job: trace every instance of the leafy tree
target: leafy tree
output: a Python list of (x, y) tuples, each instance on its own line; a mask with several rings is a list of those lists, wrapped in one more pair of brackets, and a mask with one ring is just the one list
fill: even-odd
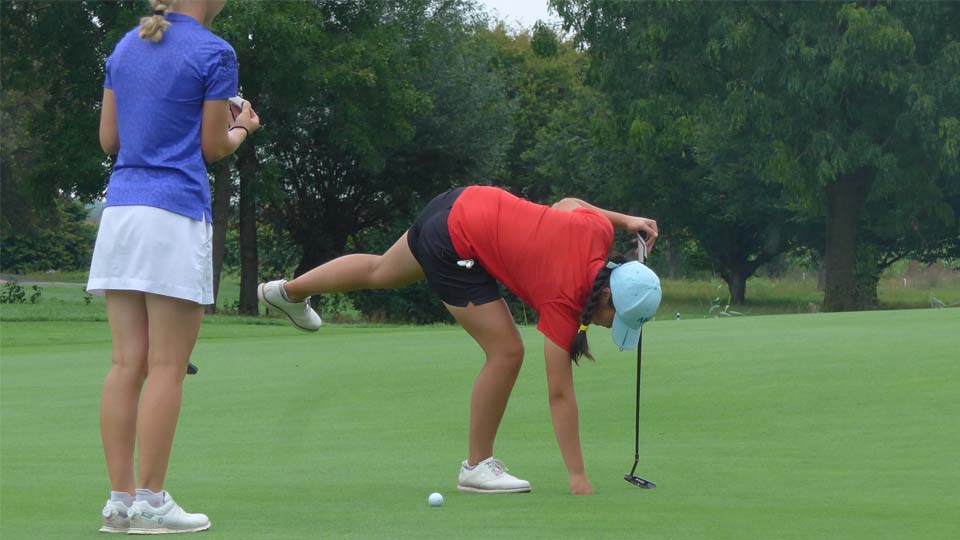
[[(267, 127), (259, 143), (258, 163), (280, 186), (265, 198), (264, 214), (285, 223), (304, 252), (297, 274), (341, 253), (351, 235), (369, 227), (381, 225), (399, 216), (409, 221), (414, 205), (452, 183), (482, 177), (498, 159), (503, 144), (487, 134), (503, 119), (497, 80), (487, 71), (485, 51), (470, 46), (474, 27), (469, 6), (459, 2), (370, 2), (356, 3), (329, 2), (283, 5), (292, 12), (278, 16), (274, 7), (255, 2), (237, 4), (237, 8), (253, 10), (247, 17), (258, 25), (249, 41), (253, 44), (238, 48), (245, 96), (258, 105)], [(277, 49), (284, 51), (284, 67), (276, 66)], [(249, 33), (249, 26), (238, 25), (238, 33)], [(250, 77), (243, 77), (247, 65)]]
[[(646, 41), (661, 21), (637, 16), (642, 11), (655, 11), (649, 7), (632, 4), (589, 4), (582, 9), (597, 9), (603, 28), (595, 28), (596, 46), (591, 41), (592, 73), (604, 95), (581, 94), (593, 104), (573, 105), (566, 120), (559, 111), (537, 145), (544, 171), (550, 170), (548, 144), (556, 145), (554, 163), (568, 162), (571, 168), (607, 205), (660, 219), (669, 261), (677, 262), (684, 237), (694, 237), (706, 256), (699, 259), (727, 282), (732, 303), (745, 302), (746, 281), (760, 266), (788, 248), (790, 234), (780, 186), (759, 181), (751, 162), (754, 157), (742, 127), (758, 114), (756, 105), (742, 99), (724, 100), (716, 97), (727, 90), (725, 81), (712, 70), (697, 72), (674, 65), (678, 51), (687, 52), (683, 34), (678, 32), (667, 45), (652, 47)], [(663, 11), (690, 11), (692, 33), (712, 19), (712, 13), (700, 14), (702, 5), (665, 6)], [(623, 19), (632, 23), (623, 34), (613, 32)], [(736, 77), (739, 66), (733, 61), (723, 67)], [(632, 69), (623, 64), (641, 66)]]
[(72, 2), (6, 0), (0, 4), (0, 82), (1, 91), (0, 105), (4, 134), (0, 141), (0, 186), (4, 199), (0, 216), (0, 226), (8, 233), (26, 233), (42, 226), (52, 215), (56, 224), (57, 202), (64, 195), (89, 200), (102, 194), (107, 171), (103, 154), (96, 137), (103, 80), (103, 61), (110, 31), (121, 21), (130, 21), (134, 1), (121, 1), (108, 3), (83, 0)]
[(490, 62), (505, 86), (505, 96), (511, 105), (509, 121), (511, 139), (506, 151), (503, 169), (495, 180), (515, 194), (535, 201), (546, 202), (553, 196), (552, 180), (544, 178), (535, 170), (539, 163), (524, 155), (536, 144), (539, 131), (549, 123), (552, 113), (574, 98), (582, 85), (586, 57), (575, 50), (570, 43), (563, 44), (551, 28), (542, 23), (536, 24), (532, 33), (510, 34), (502, 23), (482, 33), (480, 38), (495, 52)]
[(561, 51), (561, 45), (559, 37), (554, 30), (542, 21), (537, 21), (534, 26), (530, 39), (530, 45), (531, 49), (536, 56), (547, 58), (557, 56)]
[[(268, 3), (251, 1), (230, 2), (216, 21), (214, 30), (234, 46), (240, 63), (240, 92), (254, 105), (265, 126), (242, 145), (235, 157), (236, 175), (219, 174), (214, 187), (219, 210), (224, 208), (223, 196), (229, 198), (233, 185), (237, 183), (237, 210), (239, 243), (227, 243), (238, 248), (232, 255), (239, 262), (240, 282), (239, 313), (255, 316), (258, 312), (256, 286), (260, 277), (259, 223), (264, 217), (263, 206), (278, 184), (276, 167), (270, 166), (270, 145), (274, 139), (292, 135), (285, 127), (300, 111), (304, 96), (311, 92), (319, 73), (320, 66), (312, 58), (311, 42), (319, 33), (318, 9), (313, 4), (301, 2)], [(223, 221), (215, 214), (213, 222)], [(218, 231), (225, 236), (226, 226)]]
[[(808, 13), (804, 24), (793, 23), (781, 43), (789, 60), (782, 69), (791, 101), (784, 99), (785, 113), (795, 125), (805, 121), (809, 127), (805, 132), (785, 131), (770, 139), (771, 168), (791, 190), (806, 195), (807, 210), (825, 217), (825, 307), (833, 310), (856, 309), (876, 305), (876, 286), (881, 271), (900, 258), (934, 259), (960, 250), (957, 196), (960, 186), (957, 164), (960, 131), (954, 131), (960, 97), (956, 66), (960, 60), (960, 46), (949, 22), (958, 20), (960, 10), (955, 3), (837, 5), (818, 17)], [(790, 13), (769, 13), (771, 23), (784, 25)], [(806, 82), (811, 79), (824, 81), (817, 87)], [(818, 35), (830, 28), (830, 36)]]
[[(635, 117), (630, 136), (657, 145), (671, 145), (670, 133), (642, 110), (665, 110), (683, 143), (667, 154), (675, 163), (660, 160), (662, 172), (706, 178), (741, 177), (744, 184), (727, 193), (749, 204), (752, 190), (776, 184), (786, 188), (780, 199), (799, 221), (820, 220), (825, 223), (826, 310), (860, 309), (875, 304), (877, 279), (884, 266), (904, 256), (935, 257), (957, 250), (957, 189), (957, 81), (958, 46), (953, 32), (959, 5), (944, 3), (837, 4), (787, 3), (625, 3), (594, 0), (556, 0), (552, 3), (593, 54), (596, 78), (623, 112)], [(737, 212), (733, 224), (763, 223)], [(777, 195), (767, 191), (752, 209)], [(684, 207), (673, 202), (665, 205), (675, 210)], [(694, 194), (701, 185), (688, 184)]]
[(498, 80), (488, 67), (489, 51), (476, 45), (474, 37), (483, 20), (466, 1), (369, 1), (361, 2), (316, 1), (272, 4), (250, 1), (232, 2), (218, 20), (217, 30), (236, 47), (240, 62), (242, 92), (257, 108), (266, 126), (238, 153), (241, 268), (241, 312), (255, 313), (255, 288), (259, 251), (254, 221), (267, 221), (275, 228), (285, 228), (302, 251), (296, 275), (341, 254), (352, 237), (369, 228), (412, 219), (414, 209), (447, 186), (486, 178), (498, 165), (509, 135), (500, 136), (506, 113)]
[(55, 201), (53, 209), (45, 212), (47, 222), (45, 226), (28, 231), (16, 231), (5, 228), (0, 233), (0, 266), (4, 272), (17, 274), (50, 270), (72, 271), (77, 270), (86, 270), (89, 266), (96, 234), (96, 228), (86, 221), (87, 212), (83, 204), (71, 199), (62, 198)]

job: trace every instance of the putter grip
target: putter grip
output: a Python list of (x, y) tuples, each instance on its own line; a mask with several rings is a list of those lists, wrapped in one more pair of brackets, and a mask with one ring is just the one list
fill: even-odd
[(637, 235), (638, 242), (637, 251), (637, 259), (640, 263), (645, 264), (646, 259), (648, 255), (647, 244), (647, 235), (643, 232), (638, 232)]

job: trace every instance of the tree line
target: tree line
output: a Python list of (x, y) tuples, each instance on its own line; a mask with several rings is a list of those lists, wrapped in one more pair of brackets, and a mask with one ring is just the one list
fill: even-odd
[[(708, 269), (726, 280), (733, 304), (746, 301), (746, 279), (785, 253), (802, 251), (823, 262), (825, 310), (863, 309), (876, 305), (876, 287), (883, 268), (903, 258), (927, 261), (960, 257), (960, 4), (949, 2), (753, 3), (551, 0), (563, 28), (540, 24), (526, 31), (510, 31), (468, 0), (259, 1), (232, 0), (212, 28), (234, 46), (240, 60), (241, 94), (255, 105), (265, 125), (233, 158), (211, 166), (216, 277), (225, 259), (240, 267), (242, 313), (256, 313), (255, 285), (261, 278), (305, 271), (347, 251), (381, 251), (400, 235), (426, 201), (449, 186), (490, 182), (542, 203), (573, 194), (601, 205), (658, 219), (664, 239), (651, 264), (672, 269), (681, 258), (692, 268)], [(105, 56), (146, 10), (145, 1), (71, 2), (5, 1), (0, 4), (4, 131), (0, 148), (3, 247), (58, 229), (48, 221), (66, 199), (90, 200), (102, 197), (110, 165), (97, 148), (96, 130)], [(405, 291), (360, 293), (351, 298), (362, 311), (383, 311), (388, 318), (427, 321), (443, 317), (424, 286)]]

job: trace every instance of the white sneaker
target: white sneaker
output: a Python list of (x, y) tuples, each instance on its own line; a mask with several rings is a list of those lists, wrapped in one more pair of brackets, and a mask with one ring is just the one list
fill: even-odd
[(266, 307), (278, 310), (285, 314), (291, 323), (298, 329), (305, 332), (316, 332), (321, 327), (321, 318), (313, 309), (308, 302), (309, 298), (295, 303), (288, 300), (283, 289), (286, 280), (276, 280), (258, 285), (258, 296), (261, 303)]
[(507, 469), (502, 462), (491, 457), (476, 465), (472, 470), (467, 468), (467, 461), (462, 462), (457, 489), (465, 492), (488, 493), (510, 493), (531, 492), (529, 481), (519, 479), (507, 473)]
[(125, 534), (128, 532), (130, 521), (127, 515), (129, 508), (123, 502), (111, 500), (108, 500), (102, 511), (103, 525), (98, 531), (108, 533), (120, 533)]
[(129, 511), (129, 528), (128, 533), (133, 535), (148, 534), (189, 533), (210, 529), (211, 525), (209, 518), (203, 514), (191, 514), (184, 511), (167, 492), (166, 500), (162, 506), (154, 507), (145, 501), (135, 501)]

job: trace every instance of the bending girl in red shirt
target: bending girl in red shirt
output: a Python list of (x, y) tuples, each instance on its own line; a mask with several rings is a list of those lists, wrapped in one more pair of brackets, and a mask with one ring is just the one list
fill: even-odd
[(260, 284), (258, 292), (262, 303), (281, 311), (302, 331), (317, 331), (321, 320), (306, 301), (310, 295), (376, 288), (399, 288), (426, 278), (452, 315), (484, 350), (487, 360), (475, 383), (472, 395), (468, 459), (461, 466), (458, 488), (464, 492), (505, 493), (530, 491), (530, 484), (507, 473), (501, 462), (493, 458), (494, 439), (523, 359), (524, 345), (496, 282), (503, 284), (539, 312), (538, 330), (543, 334), (550, 407), (555, 431), (574, 494), (590, 494), (593, 490), (584, 469), (579, 437), (578, 411), (573, 388), (572, 363), (584, 354), (590, 358), (585, 331), (591, 323), (613, 328), (614, 341), (622, 350), (637, 346), (640, 325), (652, 316), (660, 299), (659, 281), (650, 269), (636, 262), (608, 261), (614, 227), (647, 234), (649, 250), (657, 238), (657, 222), (604, 210), (577, 199), (565, 198), (551, 207), (535, 204), (493, 187), (473, 186), (446, 191), (430, 202), (411, 227), (384, 255), (353, 254), (337, 258), (289, 282), (281, 280)]

